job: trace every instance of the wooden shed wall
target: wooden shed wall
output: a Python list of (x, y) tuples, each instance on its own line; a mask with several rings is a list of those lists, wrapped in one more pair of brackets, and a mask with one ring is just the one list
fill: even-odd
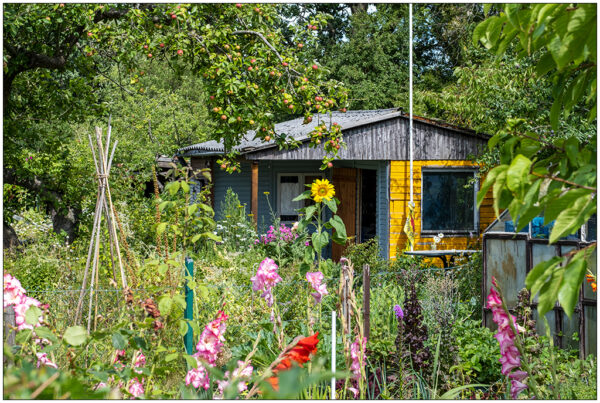
[[(408, 212), (408, 203), (410, 199), (410, 169), (409, 161), (391, 161), (390, 174), (390, 245), (389, 249), (390, 259), (395, 259), (398, 253), (397, 248), (401, 251), (405, 248), (407, 240), (406, 235), (403, 231)], [(433, 235), (427, 235), (421, 236), (421, 173), (423, 167), (467, 167), (476, 166), (470, 161), (454, 161), (446, 160), (418, 161), (414, 160), (413, 165), (413, 187), (415, 207), (415, 225), (416, 229), (415, 244), (415, 250), (428, 250), (433, 242)], [(486, 227), (495, 219), (493, 208), (493, 197), (490, 189), (479, 210), (479, 240)], [(446, 235), (437, 248), (441, 249), (466, 249), (468, 241), (468, 236), (452, 236)]]
[[(342, 131), (348, 149), (340, 149), (339, 158), (343, 160), (409, 160), (409, 123), (407, 118), (399, 116), (390, 119)], [(467, 160), (472, 155), (478, 154), (487, 144), (487, 137), (470, 132), (437, 126), (414, 119), (414, 160)], [(307, 142), (295, 149), (281, 150), (274, 148), (262, 150), (247, 154), (247, 159), (284, 160), (322, 160), (324, 153), (322, 145), (312, 149)]]

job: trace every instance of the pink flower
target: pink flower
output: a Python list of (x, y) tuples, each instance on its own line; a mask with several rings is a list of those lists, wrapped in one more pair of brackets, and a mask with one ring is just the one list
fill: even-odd
[(251, 376), (253, 371), (253, 367), (248, 362), (248, 366), (244, 361), (238, 360), (238, 367), (234, 369), (232, 374), (227, 370), (224, 375), (225, 379), (223, 380), (217, 380), (218, 389), (215, 398), (218, 399), (222, 399), (224, 396), (224, 390), (233, 382), (237, 382), (238, 393), (242, 393), (243, 391), (247, 390), (247, 381)]
[(137, 368), (140, 368), (146, 365), (146, 358), (140, 349), (139, 354), (136, 358), (134, 364), (134, 372), (140, 374), (143, 372), (139, 369), (135, 369)]
[(271, 258), (265, 258), (260, 264), (258, 269), (256, 275), (251, 278), (253, 285), (253, 291), (263, 291), (262, 297), (265, 299), (270, 308), (273, 304), (272, 288), (283, 279), (277, 273), (278, 268), (277, 264)]
[(205, 369), (199, 361), (198, 363), (198, 368), (193, 368), (189, 370), (186, 376), (185, 381), (186, 385), (191, 385), (197, 389), (201, 387), (208, 391), (210, 385), (209, 378), (207, 373)]
[(116, 350), (115, 355), (115, 357), (113, 361), (113, 364), (119, 362), (121, 358), (125, 358), (126, 354), (125, 350), (124, 349), (122, 350)]
[[(14, 306), (15, 316), (15, 322), (17, 326), (18, 330), (27, 329), (33, 329), (32, 325), (26, 323), (26, 319), (25, 316), (28, 309), (32, 306), (40, 307), (41, 303), (35, 299), (22, 294), (19, 299)], [(37, 324), (36, 322), (36, 327), (41, 325), (43, 321), (43, 317), (41, 315)]]
[(511, 320), (516, 332), (519, 332), (519, 327), (514, 316), (507, 313), (502, 307), (502, 302), (501, 297), (495, 288), (497, 287), (496, 279), (492, 276), (492, 283), (493, 285), (487, 298), (487, 307), (492, 310), (492, 319), (498, 326), (498, 330), (495, 336), (499, 343), (501, 357), (499, 361), (502, 365), (502, 375), (508, 375), (511, 380), (511, 398), (516, 399), (519, 393), (528, 387), (522, 381), (527, 377), (527, 373), (517, 369), (521, 366), (520, 354), (514, 342), (516, 336), (513, 331), (510, 325)]
[(328, 294), (325, 283), (322, 283), (324, 276), (322, 272), (306, 272), (306, 278), (316, 292), (311, 293), (315, 301), (315, 305), (321, 302), (322, 298)]
[(17, 304), (21, 300), (21, 296), (25, 294), (25, 291), (21, 285), (20, 281), (9, 274), (5, 271), (4, 276), (3, 306), (5, 308), (11, 305)]
[(99, 382), (98, 384), (94, 386), (93, 390), (95, 391), (101, 388), (107, 387), (107, 384), (103, 382)]
[(128, 388), (128, 392), (135, 398), (142, 396), (144, 394), (144, 390), (143, 385), (139, 382), (137, 378), (134, 378), (130, 383), (129, 387)]
[(186, 374), (186, 385), (192, 384), (194, 388), (204, 387), (207, 391), (210, 386), (210, 381), (204, 365), (214, 366), (225, 340), (224, 335), (226, 328), (226, 323), (228, 316), (220, 309), (215, 319), (206, 325), (202, 333), (196, 346), (197, 352), (193, 356), (197, 359), (198, 368), (193, 368)]
[(36, 353), (38, 360), (37, 364), (37, 368), (40, 368), (40, 366), (47, 366), (55, 368), (58, 366), (54, 363), (48, 358), (46, 353)]
[[(359, 336), (357, 334), (355, 342), (351, 346), (351, 355), (352, 363), (350, 369), (353, 373), (353, 379), (357, 381), (361, 379), (361, 366), (364, 366), (366, 356), (365, 352), (367, 341), (366, 337), (363, 337), (362, 344), (362, 350)], [(358, 395), (358, 389), (354, 388), (347, 388), (354, 393), (355, 399)]]

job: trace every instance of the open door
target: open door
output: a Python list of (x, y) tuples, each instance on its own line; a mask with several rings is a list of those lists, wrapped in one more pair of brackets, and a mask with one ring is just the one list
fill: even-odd
[[(356, 237), (356, 216), (357, 194), (357, 176), (358, 170), (354, 168), (334, 168), (333, 173), (332, 182), (335, 188), (336, 193), (335, 197), (339, 199), (341, 203), (338, 208), (337, 215), (342, 219), (345, 224), (348, 238)], [(345, 250), (345, 246), (332, 242), (332, 257), (333, 261), (338, 262)]]

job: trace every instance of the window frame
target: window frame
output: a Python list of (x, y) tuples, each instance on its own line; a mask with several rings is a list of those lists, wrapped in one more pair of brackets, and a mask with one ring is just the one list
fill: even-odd
[[(296, 172), (292, 172), (288, 173), (284, 172), (277, 172), (276, 188), (277, 196), (276, 205), (276, 209), (277, 217), (280, 219), (281, 223), (291, 224), (294, 221), (282, 220), (281, 217), (281, 176), (298, 176), (299, 182), (301, 185), (301, 193), (309, 188), (303, 187), (305, 180), (306, 176), (319, 176), (323, 179), (325, 179), (325, 174), (320, 172), (315, 173), (305, 172), (298, 173)], [(298, 212), (298, 216), (300, 215)]]
[[(431, 166), (421, 168), (421, 195), (420, 205), (421, 223), (420, 234), (424, 236), (434, 236), (441, 232), (445, 235), (464, 236), (471, 234), (479, 236), (480, 231), (479, 226), (479, 210), (477, 206), (477, 194), (479, 190), (479, 178), (477, 177), (478, 167), (470, 166), (445, 166), (441, 167)], [(427, 173), (453, 173), (451, 172), (472, 173), (475, 180), (474, 187), (473, 202), (474, 208), (473, 227), (472, 229), (450, 230), (423, 230), (423, 210), (424, 204), (423, 200), (424, 194), (424, 175)]]

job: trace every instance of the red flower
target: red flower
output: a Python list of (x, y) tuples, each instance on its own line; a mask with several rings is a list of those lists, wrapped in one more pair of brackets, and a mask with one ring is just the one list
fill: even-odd
[(293, 366), (291, 361), (295, 361), (301, 368), (303, 363), (305, 363), (311, 359), (311, 356), (317, 352), (317, 345), (319, 341), (317, 338), (318, 332), (310, 336), (302, 339), (286, 354), (282, 360), (273, 370), (274, 376), (267, 379), (267, 380), (275, 390), (278, 390), (278, 379), (277, 374), (281, 371), (289, 370)]

